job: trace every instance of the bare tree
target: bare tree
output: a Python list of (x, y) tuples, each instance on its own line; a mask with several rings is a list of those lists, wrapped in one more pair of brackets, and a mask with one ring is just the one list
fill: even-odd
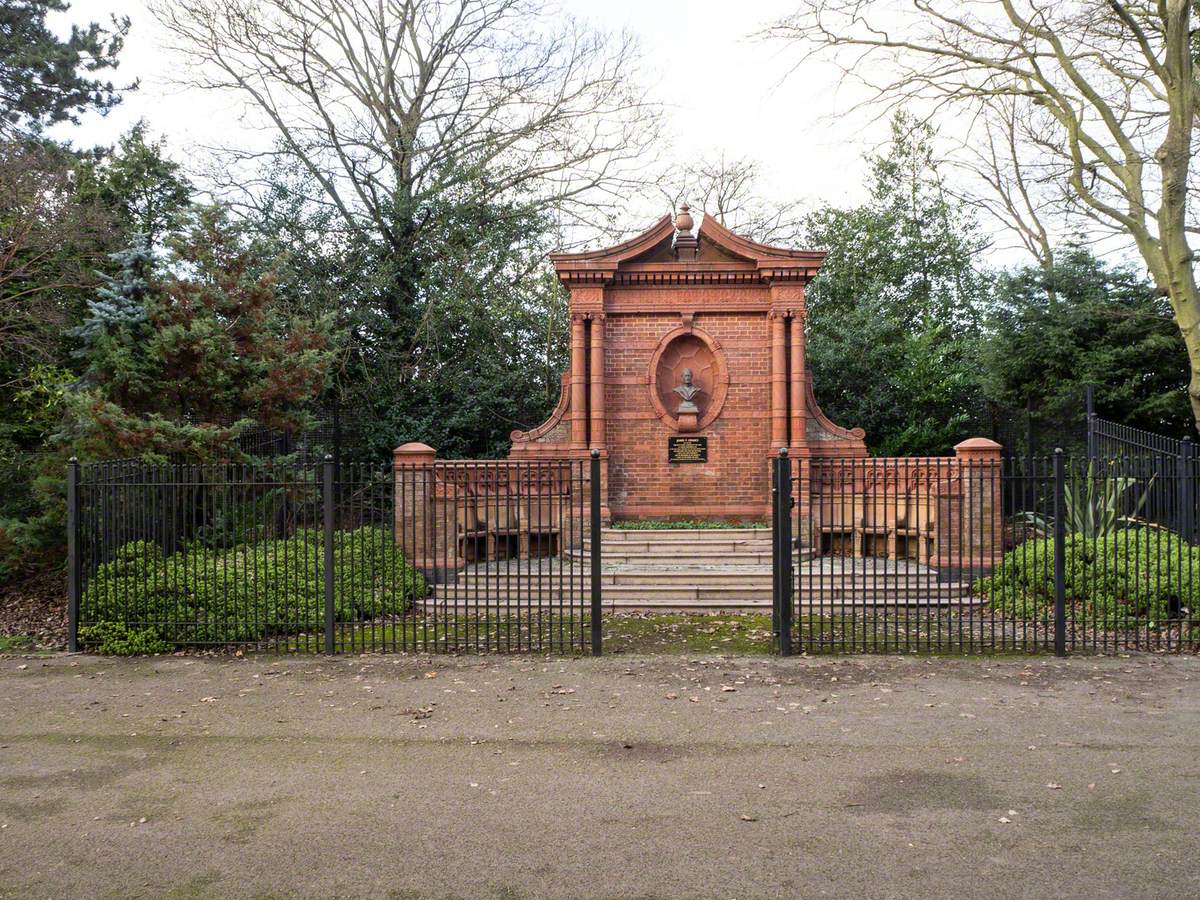
[(73, 322), (81, 296), (97, 285), (96, 269), (104, 262), (105, 243), (112, 237), (113, 222), (97, 205), (81, 203), (76, 196), (73, 162), (65, 151), (42, 142), (19, 140), (0, 142), (0, 284), (0, 388), (9, 387), (36, 364), (52, 364), (59, 356), (64, 329)]
[[(379, 242), (399, 260), (412, 260), (418, 242), (444, 225), (441, 215), (451, 206), (547, 211), (564, 227), (611, 225), (612, 211), (625, 200), (628, 184), (657, 136), (659, 112), (635, 84), (637, 49), (630, 37), (600, 34), (562, 16), (541, 0), (154, 0), (154, 12), (195, 64), (188, 77), (202, 87), (240, 93), (257, 119), (278, 137), (275, 151), (240, 154), (242, 160), (282, 154), (297, 159), (321, 190), (314, 201), (331, 206), (342, 226), (362, 239)], [(387, 312), (398, 317), (413, 300), (419, 273), (399, 271)]]
[(778, 200), (763, 195), (761, 184), (761, 169), (757, 161), (747, 158), (730, 159), (723, 152), (715, 156), (702, 157), (696, 162), (685, 167), (683, 177), (662, 179), (659, 190), (673, 211), (685, 202), (717, 220), (720, 224), (755, 240), (771, 244), (787, 244), (797, 241), (802, 231), (802, 213), (799, 203)]
[[(889, 0), (802, 0), (801, 10), (768, 28), (766, 35), (797, 44), (805, 57), (816, 52), (833, 56), (845, 72), (872, 88), (871, 101), (888, 106), (914, 104), (934, 115), (950, 111), (974, 129), (994, 172), (1000, 210), (1011, 216), (1031, 251), (1044, 257), (1051, 233), (1044, 228), (1044, 218), (1059, 197), (1096, 229), (1121, 232), (1136, 245), (1158, 289), (1169, 298), (1188, 351), (1191, 370), (1189, 393), (1194, 415), (1200, 424), (1200, 308), (1190, 236), (1198, 231), (1191, 159), (1199, 96), (1192, 54), (1193, 0), (913, 0), (902, 7)], [(1031, 185), (1048, 191), (1035, 197)]]

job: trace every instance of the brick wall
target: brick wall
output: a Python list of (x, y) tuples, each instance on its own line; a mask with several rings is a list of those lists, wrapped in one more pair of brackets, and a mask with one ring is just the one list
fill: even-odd
[[(766, 312), (743, 311), (726, 313), (697, 313), (693, 323), (716, 340), (727, 361), (730, 384), (720, 416), (698, 434), (708, 437), (708, 464), (670, 464), (667, 460), (667, 439), (677, 433), (656, 416), (649, 394), (648, 372), (652, 357), (663, 335), (680, 325), (679, 313), (609, 313), (606, 322), (606, 391), (609, 505), (614, 517), (661, 516), (725, 517), (762, 519), (769, 514), (769, 473), (767, 469), (770, 339)], [(751, 293), (723, 290), (732, 297)]]

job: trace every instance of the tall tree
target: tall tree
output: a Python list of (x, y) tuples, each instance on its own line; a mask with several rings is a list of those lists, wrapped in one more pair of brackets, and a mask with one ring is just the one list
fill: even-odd
[(150, 140), (145, 122), (138, 122), (121, 137), (113, 151), (82, 160), (78, 177), (78, 194), (86, 202), (97, 202), (110, 210), (117, 226), (127, 235), (142, 235), (155, 247), (169, 234), (182, 228), (188, 219), (194, 188), (177, 163), (168, 157), (164, 139)]
[(120, 101), (119, 90), (112, 82), (95, 77), (96, 73), (117, 68), (117, 57), (129, 28), (129, 18), (113, 16), (107, 28), (94, 22), (84, 26), (72, 25), (70, 38), (60, 40), (46, 24), (47, 13), (66, 13), (71, 6), (63, 0), (7, 0), (0, 8), (0, 129), (39, 130), (48, 125), (64, 121), (77, 122), (79, 114), (89, 109), (105, 112)]
[[(276, 428), (299, 425), (304, 405), (322, 390), (331, 355), (328, 323), (287, 316), (274, 303), (273, 278), (260, 270), (239, 229), (225, 219), (220, 209), (208, 208), (184, 237), (172, 241), (173, 264), (165, 274), (153, 274), (143, 246), (122, 257), (122, 276), (111, 281), (92, 305), (88, 326), (82, 330), (86, 368), (80, 389), (68, 395), (71, 436), (81, 450), (110, 455), (176, 455), (200, 460), (231, 455), (239, 426), (252, 421)], [(143, 302), (144, 314), (132, 314), (138, 298)]]
[(1191, 418), (1186, 393), (1188, 377), (1187, 356), (1167, 302), (1143, 276), (1128, 268), (1107, 265), (1082, 246), (1056, 248), (1053, 267), (1031, 266), (1003, 274), (998, 278), (981, 358), (984, 387), (988, 401), (1015, 412), (1031, 400), (1043, 424), (1059, 435), (1081, 437), (1081, 400), (1086, 386), (1095, 386), (1098, 411), (1106, 418), (1169, 436), (1183, 432)]
[(72, 155), (51, 144), (26, 140), (0, 142), (0, 357), (0, 390), (14, 386), (32, 366), (58, 363), (65, 348), (63, 339), (66, 329), (76, 322), (87, 294), (97, 283), (96, 269), (102, 266), (115, 228), (110, 217), (100, 204), (80, 202), (76, 190), (77, 162)]
[(847, 209), (823, 207), (807, 216), (807, 243), (827, 251), (826, 263), (808, 291), (808, 357), (824, 408), (838, 421), (865, 428), (873, 451), (885, 454), (941, 454), (962, 437), (981, 411), (977, 363), (978, 323), (988, 295), (988, 280), (976, 267), (984, 242), (969, 211), (964, 211), (946, 191), (933, 150), (931, 129), (900, 113), (892, 121), (892, 141), (886, 153), (870, 158), (870, 196), (863, 206)]
[[(1011, 141), (1016, 152), (997, 156), (1000, 174), (1010, 170), (1009, 161), (1028, 174), (1010, 194), (1035, 218), (1042, 204), (1025, 204), (1019, 188), (1045, 178), (1094, 227), (1120, 232), (1137, 247), (1157, 289), (1169, 302), (1190, 357), (1190, 397), (1194, 419), (1200, 424), (1200, 292), (1197, 287), (1192, 236), (1198, 229), (1192, 145), (1200, 99), (1195, 67), (1195, 0), (1104, 0), (921, 0), (903, 8), (885, 0), (803, 0), (800, 10), (769, 29), (769, 35), (800, 45), (805, 53), (826, 52), (871, 86), (889, 103), (923, 104), (927, 109), (958, 112), (960, 121), (977, 121)], [(1033, 239), (1031, 249), (1050, 244)]]
[(423, 314), (419, 307), (431, 260), (442, 254), (448, 234), (463, 235), (447, 223), (465, 209), (507, 210), (516, 219), (551, 211), (562, 222), (602, 224), (656, 136), (657, 112), (633, 82), (637, 50), (630, 38), (602, 35), (564, 17), (542, 0), (408, 0), (371, 4), (348, 0), (269, 0), (254, 5), (234, 0), (157, 0), (155, 12), (195, 64), (191, 70), (201, 86), (237, 92), (279, 140), (276, 154), (298, 160), (319, 192), (309, 199), (331, 209), (345, 229), (388, 261), (387, 281), (380, 284), (379, 302), (393, 329), (385, 338), (394, 367), (411, 367)]

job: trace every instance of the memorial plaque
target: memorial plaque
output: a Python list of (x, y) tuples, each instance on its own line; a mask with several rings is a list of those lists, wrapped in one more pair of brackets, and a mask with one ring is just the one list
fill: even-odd
[(668, 437), (668, 463), (708, 463), (708, 456), (707, 437)]

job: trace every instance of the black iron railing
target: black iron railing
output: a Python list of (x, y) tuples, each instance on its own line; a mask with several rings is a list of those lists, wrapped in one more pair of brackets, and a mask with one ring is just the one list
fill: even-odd
[(421, 650), (426, 651), (599, 651), (599, 552), (589, 540), (598, 530), (599, 460), (440, 462), (392, 467), (341, 464), (329, 458), (320, 463), (186, 466), (129, 461), (68, 466), (69, 605), (71, 646), (149, 650), (194, 646), (235, 645), (283, 651)]
[(1200, 548), (1196, 547), (1199, 468), (1194, 458), (1151, 456), (1068, 457), (1060, 451), (1047, 458), (986, 460), (950, 459), (776, 459), (775, 569), (776, 573), (775, 630), (780, 652), (898, 652), (1200, 650)]

